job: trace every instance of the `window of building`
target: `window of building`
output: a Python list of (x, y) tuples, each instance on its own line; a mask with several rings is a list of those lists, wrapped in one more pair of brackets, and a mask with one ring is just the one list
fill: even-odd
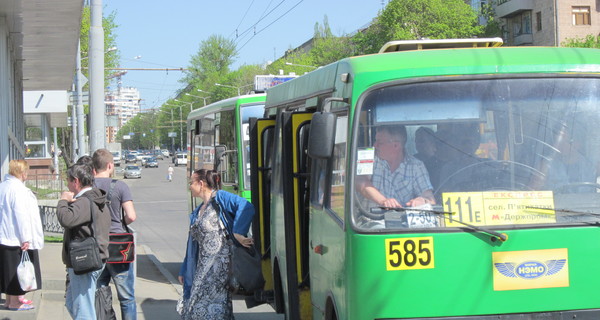
[(573, 25), (591, 25), (590, 16), (590, 7), (588, 6), (576, 6), (572, 7), (572, 13)]
[(536, 29), (537, 31), (541, 31), (542, 29), (542, 21), (541, 12), (536, 12)]

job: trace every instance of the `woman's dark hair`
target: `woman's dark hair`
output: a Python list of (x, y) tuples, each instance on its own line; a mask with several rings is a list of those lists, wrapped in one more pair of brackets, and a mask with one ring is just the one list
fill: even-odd
[(67, 171), (67, 177), (69, 181), (73, 181), (76, 177), (79, 180), (82, 187), (88, 187), (93, 186), (94, 182), (94, 177), (91, 165), (82, 163), (76, 163), (70, 167)]
[(193, 180), (195, 176), (196, 181), (202, 181), (206, 182), (208, 187), (214, 190), (218, 190), (221, 189), (221, 178), (219, 173), (213, 170), (201, 169), (194, 171), (194, 173), (192, 177)]

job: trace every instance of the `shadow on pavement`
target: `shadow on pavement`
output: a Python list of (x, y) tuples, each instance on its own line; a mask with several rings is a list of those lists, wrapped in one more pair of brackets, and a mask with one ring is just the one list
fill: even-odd
[(145, 320), (155, 320), (174, 319), (178, 319), (181, 317), (177, 313), (175, 308), (176, 308), (177, 301), (168, 299), (162, 300), (158, 300), (150, 298), (146, 298), (140, 305), (141, 310), (143, 314)]

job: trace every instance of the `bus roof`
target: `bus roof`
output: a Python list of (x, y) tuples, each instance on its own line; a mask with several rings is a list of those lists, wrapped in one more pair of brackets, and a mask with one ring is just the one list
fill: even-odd
[[(595, 49), (544, 47), (499, 47), (495, 48), (467, 48), (436, 50), (422, 50), (394, 52), (353, 57), (347, 58), (318, 69), (268, 90), (266, 109), (299, 100), (303, 100), (327, 92), (338, 91), (334, 96), (349, 98), (348, 93), (359, 94), (367, 88), (379, 83), (403, 79), (438, 76), (477, 75), (562, 73), (577, 73), (600, 74), (600, 50)], [(342, 80), (338, 76), (346, 73), (353, 90), (341, 90), (337, 88)]]
[(215, 111), (229, 108), (233, 109), (237, 106), (248, 103), (259, 102), (264, 102), (266, 98), (266, 94), (263, 93), (259, 94), (255, 94), (243, 95), (230, 98), (218, 101), (205, 106), (201, 107), (190, 112), (188, 116), (188, 120), (193, 119), (203, 114), (210, 113)]
[(496, 37), (498, 38), (482, 38), (460, 39), (433, 39), (411, 40), (403, 40), (391, 41), (387, 43), (380, 49), (379, 53), (413, 50), (447, 49), (450, 48), (466, 48), (489, 47), (500, 47), (503, 43), (503, 39)]

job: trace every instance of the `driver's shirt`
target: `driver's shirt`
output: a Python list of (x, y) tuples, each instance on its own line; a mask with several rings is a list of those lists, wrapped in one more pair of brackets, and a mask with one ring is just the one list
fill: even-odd
[(388, 162), (377, 157), (375, 159), (371, 181), (374, 187), (378, 189), (386, 198), (395, 198), (400, 204), (404, 205), (409, 201), (421, 195), (424, 191), (433, 189), (424, 163), (410, 155), (406, 155), (403, 161), (395, 171), (391, 173)]

